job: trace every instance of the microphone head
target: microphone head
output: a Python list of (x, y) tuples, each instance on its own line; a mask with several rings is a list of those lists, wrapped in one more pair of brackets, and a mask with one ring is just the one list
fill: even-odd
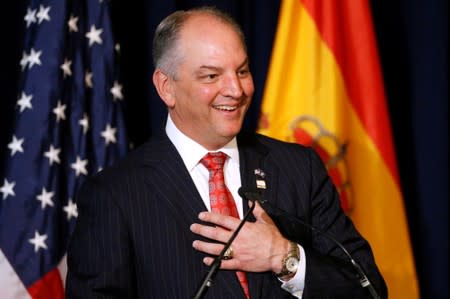
[(241, 186), (238, 190), (238, 193), (243, 199), (248, 200), (248, 199), (245, 193), (246, 191), (243, 190), (245, 189)]
[(238, 194), (244, 199), (248, 201), (260, 201), (261, 199), (261, 193), (259, 190), (246, 188), (244, 187), (240, 187), (238, 190)]

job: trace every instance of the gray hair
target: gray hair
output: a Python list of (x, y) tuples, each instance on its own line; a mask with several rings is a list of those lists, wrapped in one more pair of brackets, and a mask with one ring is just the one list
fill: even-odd
[(180, 10), (173, 13), (168, 16), (160, 22), (155, 31), (152, 47), (152, 57), (155, 68), (159, 68), (168, 75), (176, 78), (177, 67), (181, 58), (181, 53), (176, 48), (176, 44), (179, 38), (179, 33), (189, 18), (195, 15), (204, 14), (215, 17), (219, 21), (231, 27), (238, 35), (245, 50), (247, 50), (244, 35), (238, 23), (230, 16), (226, 13), (214, 7), (202, 6), (203, 7), (194, 8), (186, 11)]

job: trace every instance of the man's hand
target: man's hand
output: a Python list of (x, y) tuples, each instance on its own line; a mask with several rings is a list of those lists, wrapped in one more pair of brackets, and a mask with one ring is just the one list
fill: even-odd
[[(281, 262), (283, 257), (289, 250), (289, 241), (283, 237), (269, 215), (268, 215), (257, 202), (253, 214), (256, 218), (256, 222), (246, 222), (232, 244), (233, 258), (228, 260), (222, 260), (221, 269), (238, 270), (253, 272), (258, 272), (271, 271), (278, 274), (281, 270)], [(214, 226), (203, 225), (196, 223), (192, 224), (190, 228), (192, 232), (212, 240), (218, 241), (216, 243), (194, 240), (193, 247), (197, 250), (215, 256), (219, 255), (223, 247), (239, 224), (240, 220), (231, 216), (227, 216), (209, 212), (203, 212), (198, 215), (200, 220), (213, 224)], [(213, 257), (205, 257), (204, 264), (211, 265), (214, 259)]]

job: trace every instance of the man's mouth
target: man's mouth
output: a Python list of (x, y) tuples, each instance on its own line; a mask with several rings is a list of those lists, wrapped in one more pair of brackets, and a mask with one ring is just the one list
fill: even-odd
[(213, 108), (218, 110), (225, 111), (234, 111), (239, 107), (237, 106), (221, 105), (214, 105)]

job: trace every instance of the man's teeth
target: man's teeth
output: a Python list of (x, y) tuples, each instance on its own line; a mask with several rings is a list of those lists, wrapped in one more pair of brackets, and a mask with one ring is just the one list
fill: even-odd
[(216, 109), (227, 111), (232, 111), (236, 110), (237, 107), (233, 106), (219, 105), (213, 107)]

